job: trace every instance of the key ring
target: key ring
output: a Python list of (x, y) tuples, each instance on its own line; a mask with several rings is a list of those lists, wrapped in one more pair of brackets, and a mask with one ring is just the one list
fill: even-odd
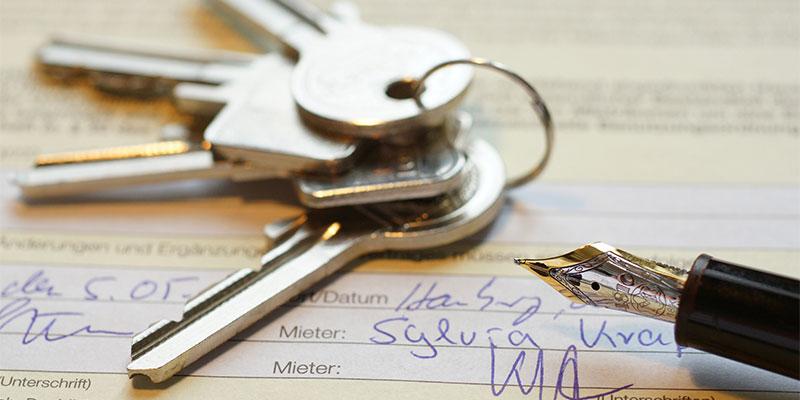
[(424, 90), (424, 83), (432, 74), (441, 69), (458, 64), (466, 64), (490, 69), (501, 73), (508, 77), (523, 88), (531, 99), (531, 105), (544, 129), (545, 139), (545, 151), (538, 163), (526, 174), (506, 182), (506, 189), (516, 188), (533, 180), (541, 174), (549, 161), (552, 151), (554, 136), (554, 129), (551, 115), (543, 99), (532, 85), (519, 75), (511, 70), (503, 64), (480, 58), (472, 58), (468, 59), (458, 59), (443, 62), (432, 67), (417, 80), (413, 98), (420, 108), (425, 109), (420, 97)]

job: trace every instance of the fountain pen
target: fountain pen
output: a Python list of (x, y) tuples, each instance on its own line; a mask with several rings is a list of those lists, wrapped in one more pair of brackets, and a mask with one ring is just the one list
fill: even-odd
[(714, 258), (702, 253), (687, 270), (639, 257), (604, 243), (592, 243), (561, 256), (545, 259), (530, 259), (516, 258), (515, 262), (540, 277), (564, 296), (578, 303), (624, 311), (673, 323), (676, 342), (680, 345), (694, 348), (781, 374), (796, 379), (800, 379), (800, 281)]

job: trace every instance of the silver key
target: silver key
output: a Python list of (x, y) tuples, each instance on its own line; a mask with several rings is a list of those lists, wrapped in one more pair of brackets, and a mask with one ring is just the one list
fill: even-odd
[[(206, 138), (213, 146), (217, 156), (207, 151), (177, 156), (98, 160), (89, 157), (91, 163), (47, 166), (18, 175), (16, 180), (26, 197), (31, 198), (77, 194), (92, 190), (181, 179), (208, 178), (256, 179), (312, 172), (339, 173), (351, 166), (359, 146), (351, 140), (335, 140), (316, 135), (301, 124), (295, 114), (288, 83), (292, 64), (274, 55), (267, 55), (250, 61), (244, 73), (241, 69), (223, 85), (212, 88), (218, 95), (236, 85), (240, 88), (218, 98), (218, 102), (227, 101), (226, 97), (243, 98), (237, 112), (222, 114), (234, 116), (218, 118), (206, 133)], [(378, 166), (389, 171), (365, 186), (362, 177), (376, 173), (374, 164), (368, 164), (342, 178), (322, 185), (326, 192), (318, 190), (301, 198), (311, 203), (319, 193), (341, 193), (315, 202), (314, 206), (356, 204), (375, 201), (417, 198), (441, 193), (458, 184), (464, 161), (459, 153), (450, 148), (450, 154), (439, 152), (428, 159), (438, 163), (438, 168), (419, 172), (414, 180), (412, 171), (399, 170), (403, 164)], [(116, 65), (113, 57), (120, 56), (123, 61), (147, 52), (133, 48), (134, 55), (126, 55), (125, 48), (108, 44), (84, 43), (82, 47), (97, 52), (103, 49), (110, 52), (101, 54), (105, 64)], [(158, 72), (160, 67), (171, 65), (171, 60), (152, 50), (146, 58), (152, 70)], [(177, 93), (188, 84), (176, 86)], [(80, 47), (77, 40), (72, 40), (73, 47)], [(205, 85), (195, 85), (196, 88), (210, 88)], [(429, 180), (434, 172), (442, 173)], [(398, 177), (397, 181), (389, 181), (389, 177)], [(242, 160), (232, 163), (224, 160)], [(419, 167), (429, 166), (419, 162)]]
[(424, 113), (410, 97), (413, 93), (414, 79), (439, 62), (470, 57), (467, 48), (454, 37), (441, 31), (418, 27), (376, 27), (350, 20), (343, 22), (329, 16), (304, 2), (285, 0), (213, 0), (218, 9), (225, 10), (239, 20), (248, 19), (250, 23), (241, 25), (252, 31), (257, 28), (260, 35), (268, 33), (278, 38), (290, 52), (300, 55), (292, 76), (291, 94), (305, 123), (319, 130), (355, 136), (378, 138), (390, 135), (410, 134), (442, 123), (446, 115), (456, 107), (462, 98), (472, 78), (472, 70), (468, 67), (456, 67), (435, 75), (429, 81), (421, 99), (427, 108)]
[(359, 161), (357, 166), (343, 174), (331, 177), (309, 176), (296, 177), (294, 181), (298, 197), (304, 205), (313, 208), (326, 208), (338, 206), (374, 203), (435, 196), (450, 191), (461, 184), (466, 160), (464, 154), (453, 146), (454, 137), (466, 136), (471, 127), (471, 119), (468, 114), (461, 112), (453, 122), (426, 134), (419, 142), (405, 146), (391, 145), (380, 143)]
[[(98, 38), (60, 35), (40, 50), (40, 61), (51, 72), (62, 76), (91, 75), (98, 86), (114, 92), (149, 96), (163, 94), (164, 90), (174, 84), (174, 99), (179, 109), (197, 116), (214, 116), (229, 99), (244, 96), (255, 87), (265, 91), (259, 102), (267, 123), (262, 126), (267, 135), (244, 119), (237, 128), (242, 128), (242, 134), (231, 134), (228, 123), (219, 139), (212, 133), (210, 140), (221, 152), (247, 164), (252, 161), (285, 177), (297, 172), (315, 172), (338, 173), (350, 167), (357, 151), (357, 143), (350, 139), (335, 139), (318, 136), (304, 127), (296, 116), (289, 88), (291, 65), (274, 54), (259, 56), (237, 53), (192, 51), (119, 44)], [(40, 179), (29, 180), (31, 194), (39, 183), (61, 181), (82, 185), (82, 178), (71, 172), (83, 170), (72, 166), (63, 170), (66, 176), (53, 169), (36, 172)], [(136, 181), (137, 169), (127, 169), (131, 179), (124, 179), (126, 168), (118, 163), (111, 169), (117, 172), (119, 185), (127, 181)], [(72, 192), (79, 187), (69, 188), (65, 185), (62, 189)], [(86, 183), (103, 182), (92, 177)], [(48, 188), (42, 194), (59, 193)], [(241, 24), (245, 19), (234, 21)]]
[[(368, 148), (369, 143), (317, 135), (300, 122), (294, 110), (295, 106), (290, 100), (288, 79), (292, 72), (291, 64), (281, 57), (265, 57), (256, 62), (263, 64), (264, 72), (252, 71), (256, 78), (250, 81), (249, 87), (230, 102), (206, 129), (205, 138), (224, 156), (231, 159), (243, 159), (256, 166), (262, 165), (274, 170), (288, 171), (294, 175), (302, 173), (296, 182), (296, 188), (301, 202), (310, 207), (319, 208), (429, 197), (443, 193), (458, 185), (462, 176), (464, 163), (463, 154), (448, 144), (448, 132), (469, 131), (469, 125), (464, 116), (458, 120), (464, 127), (444, 127), (429, 133), (427, 142), (409, 146), (394, 146), (379, 144), (377, 152)], [(366, 161), (361, 158), (353, 165), (357, 153), (368, 153)], [(329, 177), (310, 178), (305, 177), (309, 171)], [(405, 161), (412, 153), (414, 159)]]
[[(221, 85), (212, 85), (201, 83), (183, 82), (176, 85), (173, 94), (176, 106), (182, 111), (193, 115), (204, 116), (215, 116), (229, 100), (236, 97), (242, 90), (247, 90), (249, 83), (246, 79), (241, 80), (233, 79)], [(276, 37), (262, 27), (261, 22), (265, 18), (259, 14), (269, 10), (268, 17), (273, 17), (280, 21), (286, 20), (285, 10), (276, 11), (268, 7), (273, 3), (259, 4), (261, 2), (251, 2), (256, 7), (229, 8), (224, 2), (208, 1), (207, 4), (212, 8), (230, 25), (235, 28), (241, 33), (253, 44), (265, 50), (273, 50)], [(337, 19), (350, 23), (357, 23), (359, 17), (358, 8), (352, 3), (344, 1), (332, 3), (330, 13)], [(305, 24), (294, 24), (292, 29), (302, 31), (308, 28)], [(288, 21), (294, 21), (296, 17), (290, 17)], [(275, 22), (279, 25), (286, 25), (280, 22)], [(294, 60), (297, 55), (290, 56)], [(288, 36), (291, 32), (284, 31)]]
[[(45, 74), (62, 82), (84, 77), (97, 89), (117, 95), (129, 96), (149, 99), (162, 96), (171, 96), (178, 109), (193, 116), (205, 118), (213, 117), (224, 105), (228, 99), (236, 96), (236, 89), (246, 86), (239, 82), (259, 55), (239, 52), (150, 46), (83, 35), (61, 35), (53, 36), (50, 42), (38, 50), (37, 62)], [(176, 92), (183, 96), (176, 97)]]
[(135, 336), (132, 346), (132, 360), (128, 367), (129, 376), (145, 375), (155, 382), (162, 382), (280, 306), (294, 296), (335, 272), (350, 261), (365, 254), (385, 250), (414, 250), (449, 244), (475, 233), (489, 224), (501, 209), (505, 179), (502, 161), (494, 149), (483, 141), (476, 141), (468, 147), (469, 172), (464, 185), (455, 192), (432, 199), (313, 211), (298, 219), (282, 222), (266, 228), (265, 232), (278, 236), (282, 241), (262, 257), (260, 270), (242, 269), (201, 293), (187, 303), (181, 321), (162, 320)]
[(47, 75), (66, 80), (87, 75), (92, 84), (99, 89), (116, 94), (143, 97), (151, 97), (169, 95), (175, 85), (181, 82), (190, 82), (217, 85), (230, 81), (241, 75), (258, 56), (254, 54), (216, 50), (187, 49), (149, 46), (83, 35), (69, 35), (61, 34), (53, 37), (49, 43), (39, 49), (37, 56), (38, 61)]
[[(157, 143), (47, 155), (43, 157), (62, 161), (39, 163), (30, 170), (17, 174), (13, 179), (27, 199), (74, 195), (104, 189), (188, 179), (211, 179), (228, 178), (238, 181), (290, 176), (299, 172), (340, 172), (350, 167), (357, 153), (357, 143), (349, 139), (331, 139), (319, 136), (305, 128), (296, 118), (288, 88), (290, 67), (279, 55), (254, 56), (235, 53), (180, 51), (175, 56), (162, 49), (111, 43), (104, 40), (78, 36), (71, 37), (61, 36), (40, 50), (41, 62), (50, 68), (62, 70), (61, 75), (91, 74), (97, 82), (111, 82), (123, 75), (128, 83), (145, 82), (128, 88), (124, 83), (114, 92), (149, 96), (161, 94), (161, 90), (150, 90), (176, 82), (224, 83), (220, 85), (191, 83), (197, 88), (218, 94), (216, 108), (237, 95), (236, 90), (254, 88), (254, 80), (273, 79), (263, 86), (268, 102), (274, 103), (280, 98), (282, 107), (265, 109), (267, 120), (284, 122), (280, 127), (289, 126), (289, 132), (298, 134), (281, 136), (288, 129), (273, 130), (273, 153), (265, 155), (262, 149), (244, 148), (231, 159), (217, 152), (200, 148), (200, 143)], [(194, 111), (206, 116), (217, 111), (205, 100)], [(250, 156), (262, 162), (256, 167), (246, 159)], [(184, 150), (173, 153), (177, 145)], [(269, 70), (273, 64), (279, 70)]]
[[(337, 179), (327, 180), (306, 178), (297, 186), (301, 201), (313, 207), (323, 207), (425, 197), (442, 193), (458, 185), (463, 173), (463, 155), (454, 148), (441, 142), (415, 164), (395, 162), (374, 162), (358, 163), (350, 170), (361, 148), (369, 144), (330, 139), (314, 134), (298, 122), (292, 106), (278, 89), (288, 90), (288, 82), (283, 78), (291, 72), (291, 66), (282, 57), (262, 57), (254, 63), (274, 63), (262, 73), (256, 68), (252, 71), (260, 77), (263, 87), (253, 84), (248, 92), (232, 102), (207, 129), (206, 138), (214, 151), (187, 144), (181, 153), (136, 150), (138, 146), (128, 146), (110, 151), (106, 149), (55, 155), (56, 162), (39, 163), (37, 167), (17, 175), (15, 181), (27, 199), (74, 195), (120, 187), (189, 179), (228, 178), (236, 181), (295, 176), (315, 172), (317, 176), (321, 174), (342, 173)], [(233, 148), (226, 148), (222, 137), (233, 142)], [(447, 139), (444, 134), (431, 133), (434, 138)], [(165, 146), (159, 143), (149, 147)]]
[[(241, 162), (231, 162), (208, 148), (209, 143), (194, 144), (185, 140), (171, 140), (157, 143), (38, 156), (35, 168), (16, 175), (14, 181), (21, 188), (23, 196), (30, 200), (51, 197), (77, 195), (122, 187), (192, 179), (229, 179), (235, 181), (258, 180), (285, 176), (286, 172)], [(467, 114), (461, 114), (457, 122), (439, 131), (431, 132), (427, 142), (404, 148), (379, 144), (377, 150), (369, 149), (369, 156), (344, 174), (331, 178), (304, 176), (294, 177), (296, 190), (302, 203), (313, 208), (320, 208), (428, 197), (446, 192), (460, 185), (464, 172), (464, 155), (450, 143), (450, 135), (466, 135), (460, 131), (468, 131), (470, 123)], [(170, 129), (169, 135), (187, 136), (188, 132), (183, 129)]]
[(20, 187), (23, 196), (29, 200), (82, 194), (103, 190), (139, 185), (191, 179), (230, 179), (236, 181), (258, 180), (275, 177), (278, 173), (263, 167), (256, 168), (245, 163), (238, 163), (221, 159), (209, 149), (187, 141), (178, 140), (84, 151), (50, 154), (39, 156), (35, 167), (12, 176), (13, 183)]

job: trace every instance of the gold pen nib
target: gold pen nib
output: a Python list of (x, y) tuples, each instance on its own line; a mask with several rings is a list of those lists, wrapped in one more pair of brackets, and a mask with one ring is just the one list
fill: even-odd
[(556, 257), (540, 259), (514, 258), (515, 263), (536, 274), (557, 291), (574, 302), (625, 311), (670, 321), (674, 321), (679, 299), (686, 277), (686, 271), (660, 263), (638, 257), (607, 244), (598, 242), (586, 245), (571, 252)]
[(524, 265), (530, 269), (531, 271), (536, 273), (543, 277), (549, 276), (549, 267), (543, 263), (538, 260), (532, 259), (514, 258), (515, 263), (519, 265)]

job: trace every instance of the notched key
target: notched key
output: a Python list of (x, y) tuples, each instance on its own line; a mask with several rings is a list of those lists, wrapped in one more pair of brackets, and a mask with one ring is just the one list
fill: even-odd
[(250, 38), (274, 37), (281, 43), (290, 57), (298, 60), (292, 78), (291, 92), (304, 123), (319, 131), (359, 137), (378, 138), (411, 135), (441, 124), (450, 112), (461, 102), (472, 79), (472, 69), (467, 66), (457, 66), (436, 74), (429, 79), (422, 97), (426, 109), (422, 110), (410, 96), (397, 96), (387, 92), (398, 83), (409, 82), (413, 85), (413, 78), (421, 76), (433, 66), (445, 61), (469, 58), (469, 51), (457, 38), (442, 31), (419, 27), (379, 27), (348, 18), (333, 18), (304, 0), (213, 0), (216, 9), (223, 15), (238, 22), (237, 26)]
[(263, 167), (255, 168), (245, 163), (231, 162), (217, 157), (208, 144), (177, 140), (146, 144), (40, 155), (36, 160), (36, 166), (26, 171), (15, 174), (12, 178), (13, 183), (20, 187), (23, 196), (28, 200), (77, 195), (116, 188), (190, 179), (230, 179), (236, 181), (263, 179), (274, 177), (279, 173)]
[(159, 46), (146, 46), (139, 44), (84, 35), (71, 35), (61, 34), (53, 36), (49, 43), (39, 49), (37, 59), (42, 70), (49, 76), (62, 80), (70, 80), (81, 77), (87, 77), (92, 84), (101, 90), (115, 94), (142, 97), (153, 97), (169, 94), (172, 88), (179, 82), (192, 82), (216, 85), (232, 80), (241, 74), (258, 55), (229, 51), (174, 48)]
[[(185, 154), (146, 158), (107, 153), (104, 159), (86, 158), (86, 152), (79, 152), (84, 158), (66, 165), (40, 166), (17, 177), (26, 198), (70, 195), (112, 187), (180, 179), (232, 177), (236, 180), (281, 177), (337, 175), (336, 179), (305, 179), (297, 187), (303, 201), (315, 208), (414, 198), (437, 195), (459, 184), (464, 163), (463, 156), (454, 150), (431, 145), (431, 149), (400, 147), (398, 155), (389, 146), (381, 145), (376, 152), (362, 140), (312, 131), (301, 121), (291, 92), (292, 62), (274, 54), (258, 56), (216, 51), (194, 51), (115, 43), (103, 38), (61, 35), (39, 51), (41, 63), (57, 69), (68, 69), (79, 75), (88, 75), (98, 87), (115, 93), (145, 96), (162, 94), (174, 86), (173, 98), (180, 109), (210, 117), (231, 101), (206, 130), (204, 139), (213, 146), (213, 152), (195, 151)], [(327, 32), (361, 25), (352, 15), (338, 20), (315, 8), (295, 1), (215, 0), (237, 12), (239, 22), (250, 21), (261, 27), (268, 25), (275, 34), (299, 50), (324, 39)], [(364, 154), (373, 157), (364, 164), (359, 162)]]
[(203, 292), (186, 304), (181, 321), (162, 320), (134, 337), (131, 360), (128, 369), (129, 376), (146, 375), (154, 382), (162, 382), (286, 302), (359, 256), (385, 250), (413, 250), (449, 244), (475, 233), (489, 224), (500, 210), (505, 178), (502, 159), (488, 143), (476, 140), (467, 149), (468, 165), (467, 183), (453, 192), (430, 199), (311, 211), (301, 220), (279, 223), (275, 229), (266, 229), (283, 240), (263, 256), (261, 269), (242, 269)]

